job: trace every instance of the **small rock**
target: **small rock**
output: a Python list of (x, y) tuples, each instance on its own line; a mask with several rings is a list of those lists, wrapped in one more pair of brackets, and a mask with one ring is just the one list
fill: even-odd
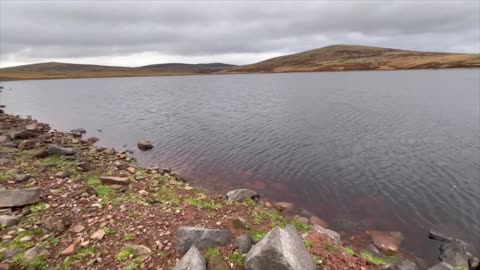
[(70, 245), (62, 251), (61, 252), (60, 254), (63, 255), (68, 255), (66, 256), (73, 254), (75, 250), (75, 244), (72, 244)]
[(248, 189), (235, 189), (237, 190), (232, 190), (226, 193), (227, 198), (229, 201), (240, 202), (241, 202), (249, 198), (254, 200), (258, 200), (260, 197), (260, 195), (256, 192), (252, 190)]
[(202, 249), (204, 248), (221, 246), (226, 244), (230, 241), (232, 237), (232, 233), (228, 230), (218, 229), (211, 229), (196, 227), (192, 227), (184, 226), (177, 229), (175, 239), (175, 248), (179, 253), (183, 254), (189, 250), (191, 246), (195, 245), (197, 248)]
[(23, 261), (26, 263), (27, 263), (36, 258), (42, 257), (46, 257), (50, 254), (48, 250), (44, 247), (40, 245), (37, 245), (33, 247), (26, 251), (23, 257)]
[(66, 178), (70, 176), (70, 173), (69, 172), (65, 172), (61, 171), (63, 172), (57, 172), (55, 175), (55, 177), (60, 178)]
[(17, 174), (15, 177), (15, 182), (17, 183), (21, 183), (26, 182), (32, 178), (33, 177), (27, 174)]
[(207, 259), (207, 270), (229, 270), (231, 269), (228, 265), (221, 257), (217, 256), (209, 256)]
[(133, 174), (137, 171), (136, 170), (134, 167), (129, 167), (128, 166), (127, 171)]
[(332, 240), (333, 240), (335, 244), (339, 244), (341, 239), (341, 235), (336, 232), (332, 230), (324, 228), (318, 225), (314, 225), (313, 228), (313, 230), (319, 233), (326, 235)]
[(105, 234), (104, 230), (102, 229), (101, 229), (97, 231), (91, 236), (91, 239), (100, 240), (102, 240), (104, 238)]
[(73, 232), (78, 233), (82, 232), (85, 228), (85, 227), (79, 224), (78, 224), (74, 226), (73, 225), (72, 230)]
[(43, 227), (48, 231), (54, 233), (61, 233), (68, 229), (71, 225), (72, 223), (70, 218), (68, 217), (60, 217), (52, 216), (48, 218), (47, 218), (43, 224)]
[(76, 167), (81, 169), (83, 171), (89, 171), (90, 169), (90, 163), (85, 161), (81, 161), (83, 162), (78, 162), (76, 163)]
[(56, 154), (61, 155), (67, 155), (65, 156), (73, 155), (75, 154), (75, 150), (72, 148), (66, 148), (55, 144), (51, 144), (48, 148), (48, 153), (52, 155)]
[(143, 245), (141, 245), (127, 244), (129, 243), (125, 244), (125, 247), (131, 248), (135, 250), (137, 255), (142, 256), (148, 256), (153, 252), (149, 248)]
[(25, 127), (26, 130), (29, 131), (33, 131), (37, 130), (38, 127), (36, 123), (30, 123), (32, 124), (27, 124)]
[(37, 158), (45, 158), (49, 156), (49, 152), (45, 149), (41, 149), (37, 150), (34, 154), (34, 157)]
[(128, 177), (124, 177), (108, 176), (101, 176), (100, 179), (101, 180), (103, 184), (116, 185), (129, 185), (130, 181)]
[(100, 139), (96, 137), (89, 137), (87, 140), (88, 143), (93, 144), (99, 141)]
[(3, 227), (9, 227), (17, 225), (19, 223), (20, 219), (17, 217), (5, 215), (1, 215), (0, 218), (0, 226)]
[(329, 224), (323, 220), (316, 216), (311, 216), (309, 220), (310, 224), (314, 225), (318, 225), (324, 228), (328, 228)]
[(294, 208), (294, 204), (290, 202), (278, 202), (274, 204), (274, 208), (275, 208), (280, 212), (289, 211), (293, 209)]
[(385, 267), (384, 270), (416, 270), (417, 268), (416, 264), (413, 262), (409, 260), (405, 260), (398, 263)]
[(19, 143), (18, 148), (21, 150), (30, 150), (34, 148), (36, 143), (35, 142), (34, 140), (24, 140)]
[(34, 132), (26, 130), (22, 130), (24, 131), (17, 131), (13, 132), (10, 134), (10, 138), (13, 140), (18, 139), (27, 139), (34, 138), (38, 135), (34, 133)]
[(33, 237), (31, 236), (25, 236), (21, 238), (20, 237), (20, 242), (27, 242), (32, 241)]
[(199, 251), (195, 246), (192, 246), (188, 251), (183, 257), (175, 266), (173, 270), (206, 270), (206, 263), (203, 257)]
[(244, 234), (234, 239), (234, 243), (238, 251), (244, 254), (248, 253), (251, 248), (253, 244), (253, 240), (251, 235), (247, 234)]
[(369, 231), (369, 234), (375, 246), (384, 251), (388, 253), (394, 253), (398, 252), (401, 245), (405, 238), (401, 232), (378, 231)]
[(143, 151), (152, 149), (153, 147), (152, 143), (150, 141), (144, 140), (145, 141), (141, 141), (137, 143), (138, 148)]

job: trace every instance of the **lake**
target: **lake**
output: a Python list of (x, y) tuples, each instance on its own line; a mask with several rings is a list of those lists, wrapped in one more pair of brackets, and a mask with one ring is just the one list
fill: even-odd
[(368, 243), (367, 229), (401, 231), (407, 238), (401, 249), (433, 262), (438, 253), (438, 243), (427, 239), (428, 230), (433, 229), (466, 240), (480, 249), (480, 70), (448, 70), (302, 73), (87, 79), (46, 80), (1, 82), (5, 88), (0, 95), (0, 103), (6, 104), (8, 112), (32, 117), (51, 124), (53, 128), (64, 130), (83, 127), (93, 136), (101, 138), (99, 145), (133, 149), (139, 140), (150, 139), (156, 147), (151, 151), (134, 153), (141, 164), (172, 168), (198, 185), (219, 192), (242, 187), (254, 188), (270, 200), (295, 202), (297, 209), (305, 209), (327, 221), (332, 229), (345, 233), (344, 239), (349, 242), (349, 236), (355, 235), (354, 245)]

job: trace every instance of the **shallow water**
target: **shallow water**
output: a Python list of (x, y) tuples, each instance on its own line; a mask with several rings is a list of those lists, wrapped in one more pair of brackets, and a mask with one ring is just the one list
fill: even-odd
[(480, 70), (460, 70), (311, 73), (88, 79), (3, 82), (4, 90), (0, 95), (0, 103), (6, 104), (9, 112), (33, 117), (52, 124), (54, 128), (65, 130), (82, 127), (89, 131), (89, 135), (101, 137), (101, 145), (132, 148), (138, 140), (146, 138), (155, 143), (153, 151), (135, 153), (141, 163), (173, 168), (200, 185), (219, 191), (242, 187), (255, 188), (270, 199), (295, 202), (299, 209), (304, 208), (330, 223), (331, 228), (355, 236), (361, 241), (368, 240), (364, 232), (368, 229), (401, 231), (407, 238), (403, 246), (404, 251), (413, 252), (432, 263), (437, 255), (437, 244), (427, 238), (427, 231), (433, 228), (468, 241), (480, 249)]

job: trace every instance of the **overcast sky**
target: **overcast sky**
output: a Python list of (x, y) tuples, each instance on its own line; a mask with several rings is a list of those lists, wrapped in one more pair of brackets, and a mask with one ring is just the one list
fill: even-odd
[(237, 64), (251, 63), (275, 56), (336, 44), (357, 44), (418, 50), (480, 53), (480, 0), (462, 1), (458, 0), (376, 1), (361, 0), (353, 1), (309, 1), (305, 2), (243, 1), (176, 2), (154, 1), (16, 1), (0, 0), (0, 67), (48, 61), (134, 66), (170, 62), (187, 62), (191, 63), (222, 62)]

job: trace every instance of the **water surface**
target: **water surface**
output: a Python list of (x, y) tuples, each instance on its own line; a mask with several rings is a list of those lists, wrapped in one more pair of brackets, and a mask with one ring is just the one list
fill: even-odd
[(132, 148), (138, 140), (149, 139), (156, 145), (152, 151), (135, 154), (142, 163), (174, 168), (200, 185), (222, 192), (232, 188), (247, 187), (256, 189), (269, 199), (295, 202), (299, 209), (304, 208), (329, 222), (332, 228), (346, 234), (345, 239), (354, 234), (362, 241), (369, 240), (364, 231), (373, 229), (401, 231), (407, 238), (403, 246), (404, 251), (413, 252), (432, 263), (437, 255), (437, 244), (427, 239), (428, 229), (435, 229), (466, 240), (480, 248), (480, 89), (480, 71), (473, 70), (308, 73), (204, 76), (81, 79), (4, 82), (0, 103), (6, 104), (9, 112), (32, 116), (62, 130), (84, 127), (90, 135), (100, 137), (101, 145)]

